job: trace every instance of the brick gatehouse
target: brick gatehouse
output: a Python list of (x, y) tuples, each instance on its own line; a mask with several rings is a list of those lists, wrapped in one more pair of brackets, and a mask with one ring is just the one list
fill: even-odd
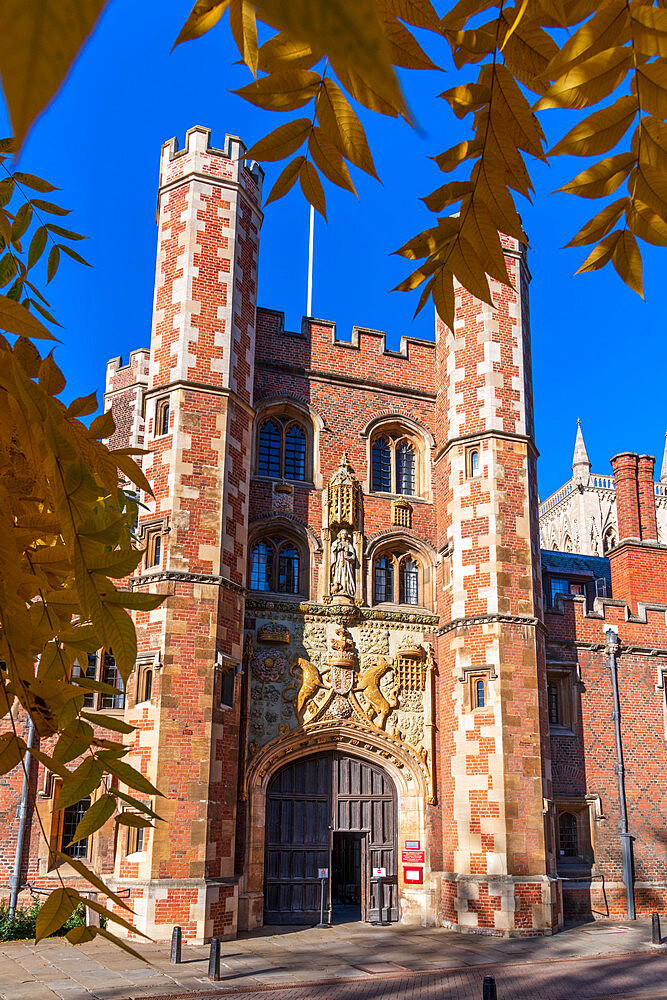
[[(156, 498), (144, 497), (138, 529), (147, 556), (128, 587), (168, 594), (159, 610), (135, 615), (140, 648), (136, 668), (124, 695), (90, 694), (91, 704), (135, 724), (130, 758), (167, 796), (155, 805), (165, 821), (146, 833), (123, 828), (114, 848), (113, 823), (73, 849), (133, 902), (138, 928), (162, 941), (178, 923), (187, 939), (201, 941), (270, 923), (312, 923), (319, 920), (320, 870), (326, 869), (325, 910), (334, 919), (392, 919), (496, 934), (550, 934), (568, 918), (626, 914), (612, 675), (616, 663), (632, 875), (629, 886), (638, 914), (667, 907), (666, 789), (667, 545), (660, 539), (667, 488), (653, 481), (653, 458), (631, 454), (615, 456), (612, 476), (593, 476), (579, 429), (571, 481), (540, 506), (537, 493), (526, 254), (514, 240), (502, 240), (513, 289), (492, 282), (495, 309), (458, 290), (454, 332), (437, 319), (434, 342), (405, 338), (391, 351), (380, 331), (356, 328), (347, 340), (329, 320), (304, 318), (300, 331), (285, 330), (281, 311), (256, 307), (262, 173), (239, 160), (245, 147), (233, 136), (214, 149), (207, 129), (193, 128), (180, 151), (174, 139), (163, 147), (159, 182), (157, 266), (150, 347), (108, 362), (105, 393), (118, 425), (111, 446), (146, 448), (142, 463)], [(54, 849), (66, 844), (87, 801), (58, 810), (58, 785), (33, 761), (29, 833), (22, 859), (22, 885), (55, 885)], [(21, 770), (0, 778), (0, 882), (7, 887), (13, 869)], [(90, 676), (115, 681), (113, 650), (103, 650), (86, 665)], [(57, 875), (76, 883), (75, 871), (62, 864)]]

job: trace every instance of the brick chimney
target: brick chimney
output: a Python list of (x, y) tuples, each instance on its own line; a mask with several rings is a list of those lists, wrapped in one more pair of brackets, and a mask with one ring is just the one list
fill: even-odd
[(618, 534), (618, 543), (609, 554), (612, 576), (612, 589), (615, 597), (625, 600), (636, 614), (639, 602), (667, 604), (667, 547), (658, 543), (658, 538), (653, 477), (655, 457), (633, 453), (621, 453), (611, 459), (615, 479)]
[(649, 455), (641, 455), (638, 459), (638, 488), (639, 514), (641, 537), (643, 541), (658, 541), (654, 483), (653, 479), (655, 458)]

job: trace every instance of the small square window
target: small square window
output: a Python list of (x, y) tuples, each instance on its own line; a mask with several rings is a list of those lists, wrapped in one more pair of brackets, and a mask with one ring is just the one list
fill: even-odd
[(127, 855), (143, 852), (145, 841), (145, 828), (128, 827), (127, 842)]
[(563, 664), (562, 668), (558, 666), (547, 667), (547, 709), (549, 726), (573, 731), (575, 718), (575, 678), (572, 667)]
[(222, 671), (221, 680), (221, 689), (220, 700), (222, 705), (230, 708), (234, 706), (235, 682), (235, 671), (232, 666)]

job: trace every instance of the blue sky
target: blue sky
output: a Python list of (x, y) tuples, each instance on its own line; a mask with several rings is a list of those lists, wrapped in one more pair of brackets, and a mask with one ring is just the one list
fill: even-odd
[[(189, 0), (113, 0), (59, 96), (33, 129), (21, 159), (21, 169), (41, 174), (62, 188), (60, 203), (74, 210), (64, 224), (91, 237), (79, 247), (95, 267), (87, 270), (66, 259), (47, 293), (64, 330), (56, 356), (68, 379), (71, 397), (102, 389), (106, 359), (149, 344), (156, 243), (155, 210), (159, 152), (162, 142), (175, 135), (181, 145), (187, 128), (197, 124), (211, 127), (213, 144), (222, 146), (225, 132), (239, 135), (249, 145), (285, 119), (256, 109), (228, 91), (249, 82), (246, 67), (236, 66), (226, 20), (207, 36), (169, 52), (189, 9)], [(622, 284), (610, 267), (587, 276), (571, 277), (585, 255), (577, 250), (559, 250), (599, 206), (553, 192), (587, 163), (558, 157), (551, 167), (535, 164), (536, 203), (532, 206), (520, 198), (518, 206), (531, 242), (531, 309), (535, 404), (540, 490), (543, 499), (568, 478), (578, 416), (595, 472), (609, 473), (609, 456), (624, 449), (652, 453), (661, 461), (667, 418), (665, 410), (664, 251), (643, 245), (646, 303)], [(459, 122), (437, 94), (458, 81), (453, 73), (406, 73), (403, 83), (420, 128), (369, 114), (363, 118), (382, 185), (351, 168), (360, 199), (327, 186), (328, 224), (317, 218), (313, 315), (335, 320), (342, 337), (356, 324), (385, 330), (392, 345), (404, 334), (432, 338), (434, 313), (429, 305), (413, 323), (415, 295), (389, 291), (406, 273), (406, 262), (390, 253), (433, 220), (419, 199), (447, 180), (428, 158), (468, 135), (469, 121)], [(261, 240), (258, 304), (285, 310), (287, 326), (298, 327), (306, 305), (308, 210), (297, 187), (287, 197), (267, 208)], [(570, 127), (565, 115), (548, 111), (542, 118), (552, 143)], [(266, 192), (282, 166), (267, 164)], [(8, 133), (6, 113), (0, 108), (0, 133)], [(446, 49), (426, 43), (436, 60)]]

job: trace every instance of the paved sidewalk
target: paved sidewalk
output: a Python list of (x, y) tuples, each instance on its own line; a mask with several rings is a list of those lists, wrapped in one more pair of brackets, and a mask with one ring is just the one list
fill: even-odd
[(146, 1000), (151, 997), (242, 995), (264, 1000), (429, 1000), (480, 1000), (484, 974), (496, 976), (499, 1000), (582, 1000), (639, 995), (649, 1000), (667, 996), (667, 944), (657, 949), (650, 945), (650, 926), (645, 920), (632, 923), (596, 923), (571, 928), (553, 937), (509, 940), (460, 934), (439, 928), (372, 927), (367, 924), (340, 924), (324, 931), (313, 928), (267, 928), (221, 945), (221, 983), (211, 983), (207, 978), (208, 947), (183, 946), (183, 964), (171, 966), (167, 947), (150, 944), (133, 944), (151, 964), (142, 963), (102, 940), (75, 948), (62, 940), (47, 940), (36, 947), (29, 942), (0, 943), (0, 997), (11, 1000)]

